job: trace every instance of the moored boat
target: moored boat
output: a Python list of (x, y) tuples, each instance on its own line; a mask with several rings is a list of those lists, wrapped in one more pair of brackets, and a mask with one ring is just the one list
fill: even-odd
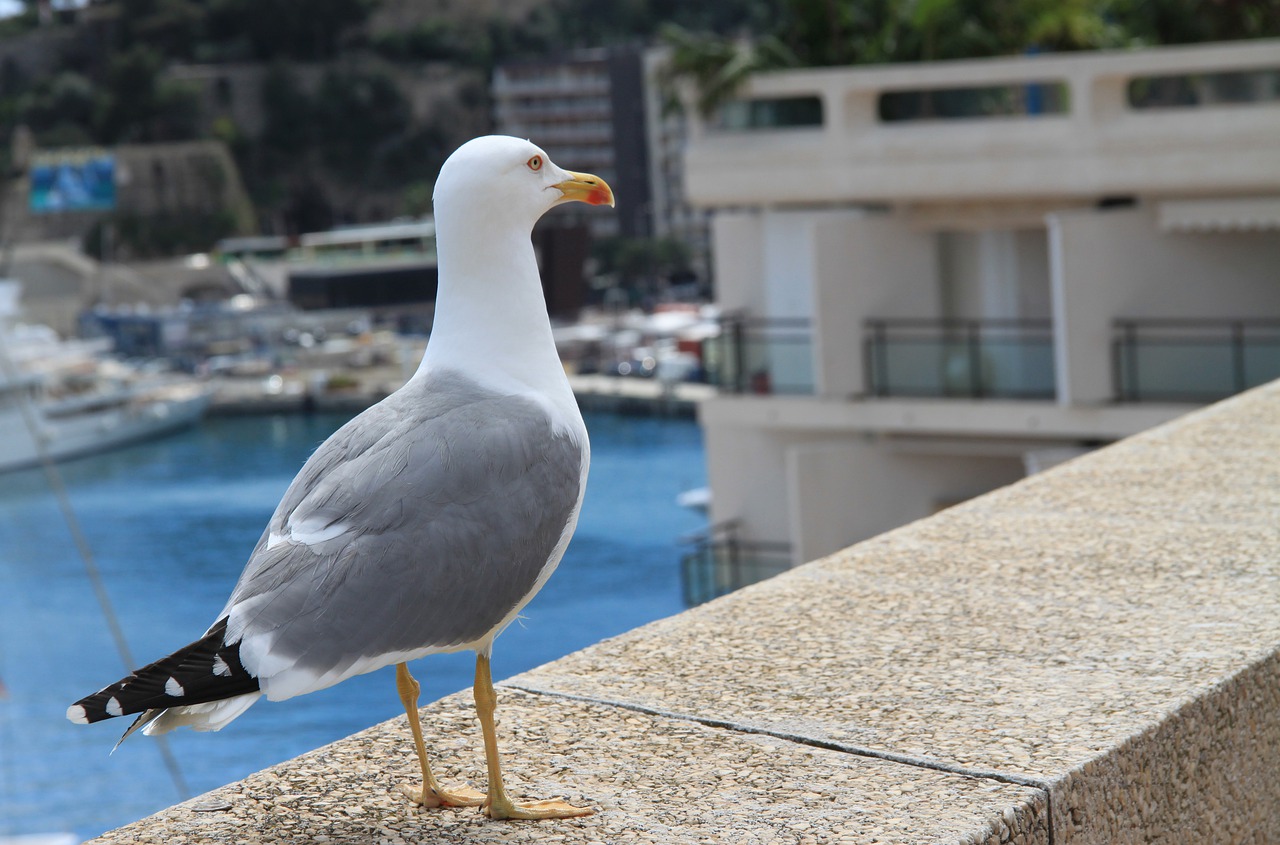
[(59, 340), (50, 332), (17, 324), (18, 283), (0, 280), (0, 473), (36, 465), (47, 459), (57, 461), (103, 451), (181, 429), (198, 421), (208, 408), (212, 393), (207, 387), (189, 378), (155, 373), (104, 357), (101, 344)]

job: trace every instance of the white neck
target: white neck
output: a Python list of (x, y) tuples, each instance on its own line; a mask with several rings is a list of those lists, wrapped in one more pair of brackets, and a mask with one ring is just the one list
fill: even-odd
[(529, 230), (458, 215), (450, 223), (437, 214), (437, 232), (439, 281), (433, 330), (418, 374), (434, 369), (454, 368), (498, 390), (539, 393), (558, 407), (568, 408), (574, 400), (555, 347)]

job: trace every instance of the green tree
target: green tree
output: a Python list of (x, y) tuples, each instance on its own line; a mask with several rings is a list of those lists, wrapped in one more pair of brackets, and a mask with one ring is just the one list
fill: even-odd
[(1040, 0), (1026, 4), (1025, 39), (1030, 47), (1051, 51), (1111, 48), (1123, 46), (1127, 36), (1125, 30), (1110, 13), (1110, 4), (1099, 3), (1094, 0)]
[(304, 91), (292, 69), (282, 61), (271, 64), (263, 79), (261, 93), (261, 103), (265, 119), (260, 140), (266, 150), (284, 159), (298, 157), (310, 146), (314, 133), (313, 125), (315, 106), (311, 97)]
[(125, 49), (138, 45), (144, 45), (160, 53), (164, 58), (189, 60), (195, 56), (197, 44), (204, 38), (204, 23), (206, 12), (202, 4), (193, 0), (118, 0), (120, 10), (116, 20), (118, 45)]
[(416, 182), (409, 185), (403, 193), (403, 212), (409, 216), (420, 217), (431, 213), (433, 200), (433, 184), (425, 182)]
[(409, 104), (391, 78), (385, 74), (371, 71), (340, 72), (331, 70), (324, 75), (315, 100), (315, 130), (322, 161), (332, 170), (347, 177), (361, 177), (376, 172), (377, 160), (402, 133), (410, 121)]
[(98, 93), (87, 77), (72, 71), (64, 71), (54, 76), (39, 80), (17, 100), (17, 119), (28, 126), (44, 144), (49, 144), (51, 136), (80, 138), (80, 144), (90, 141), (89, 131), (97, 105)]
[(23, 0), (23, 9), (20, 13), (0, 20), (0, 38), (17, 36), (33, 30), (39, 26), (36, 3), (31, 0)]
[(678, 274), (689, 272), (691, 265), (690, 250), (684, 242), (670, 238), (627, 238), (617, 237), (597, 242), (592, 249), (600, 264), (600, 271), (605, 274), (616, 274), (624, 287), (631, 290), (641, 290), (648, 293), (656, 293), (664, 282)]
[(800, 59), (778, 39), (768, 36), (756, 41), (745, 39), (726, 39), (716, 35), (693, 33), (673, 25), (663, 30), (662, 37), (671, 51), (669, 63), (662, 73), (661, 82), (670, 89), (681, 79), (690, 80), (696, 99), (695, 106), (701, 114), (708, 115), (733, 96), (750, 75), (757, 72), (800, 65)]
[(376, 5), (375, 0), (209, 0), (206, 22), (209, 39), (229, 45), (241, 45), (250, 58), (267, 61), (278, 59), (309, 61), (329, 60), (339, 55), (346, 40), (359, 31)]
[(1040, 51), (1060, 51), (1279, 36), (1280, 32), (1280, 0), (780, 0), (777, 19), (768, 34), (750, 39), (669, 27), (662, 36), (673, 52), (671, 77), (688, 80), (697, 90), (699, 108), (709, 112), (732, 95), (750, 73), (786, 66), (820, 66), (982, 57)]
[[(402, 132), (377, 144), (372, 152), (371, 168), (367, 178), (371, 186), (379, 188), (400, 186), (415, 182), (432, 185), (440, 167), (456, 143), (456, 135), (450, 128), (448, 111), (443, 111), (425, 124)], [(430, 194), (428, 190), (427, 200), (429, 206)]]
[(1110, 9), (1113, 16), (1138, 44), (1170, 44), (1272, 37), (1280, 36), (1280, 0), (1113, 0)]
[(197, 92), (189, 86), (160, 77), (163, 61), (159, 53), (145, 46), (135, 46), (113, 57), (108, 64), (103, 96), (98, 99), (93, 123), (95, 139), (102, 143), (155, 142), (181, 140), (196, 137), (199, 105)]

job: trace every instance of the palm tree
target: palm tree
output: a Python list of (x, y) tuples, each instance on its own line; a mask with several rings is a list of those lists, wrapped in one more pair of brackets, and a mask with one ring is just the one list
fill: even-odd
[(678, 81), (689, 82), (698, 111), (708, 116), (734, 96), (748, 76), (759, 71), (801, 66), (823, 66), (966, 58), (1044, 51), (1062, 51), (1119, 47), (1129, 44), (1184, 43), (1211, 40), (1280, 36), (1280, 0), (779, 0), (772, 34), (754, 38), (696, 34), (674, 26), (664, 29), (663, 38), (673, 52), (666, 80), (673, 89)]
[(701, 115), (708, 116), (733, 97), (751, 74), (762, 71), (799, 66), (802, 62), (775, 36), (765, 36), (754, 40), (693, 33), (674, 24), (663, 28), (661, 37), (670, 50), (670, 58), (660, 78), (669, 95), (669, 103), (674, 103), (674, 94), (681, 79), (691, 81), (696, 98), (695, 106)]

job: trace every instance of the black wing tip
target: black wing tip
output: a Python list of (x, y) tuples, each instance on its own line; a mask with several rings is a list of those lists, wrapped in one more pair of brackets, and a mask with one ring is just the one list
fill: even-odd
[(120, 716), (215, 701), (259, 690), (258, 680), (245, 670), (239, 659), (239, 643), (228, 645), (224, 641), (228, 619), (224, 617), (201, 638), (168, 656), (139, 669), (123, 679), (79, 700), (67, 709), (67, 719), (78, 724), (89, 724)]

